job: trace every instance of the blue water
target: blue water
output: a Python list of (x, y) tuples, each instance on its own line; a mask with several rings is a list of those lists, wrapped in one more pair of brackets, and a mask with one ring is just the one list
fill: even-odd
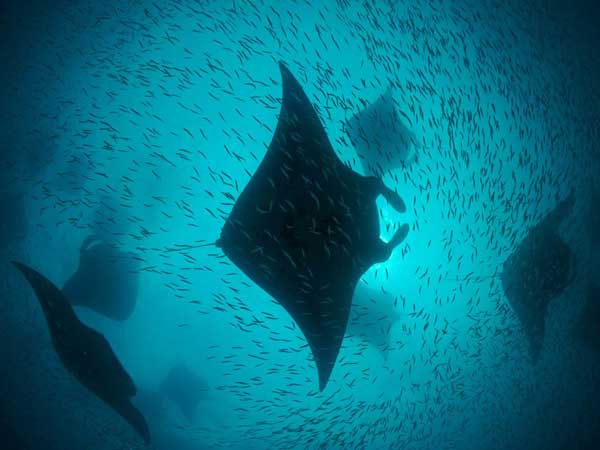
[[(573, 340), (571, 333), (583, 304), (586, 281), (598, 279), (598, 251), (586, 242), (585, 221), (590, 209), (590, 182), (600, 186), (597, 8), (578, 2), (468, 1), (392, 2), (107, 1), (8, 4), (0, 18), (1, 52), (1, 191), (15, 193), (1, 213), (6, 227), (0, 255), (2, 277), (0, 309), (0, 412), (15, 434), (2, 439), (24, 449), (141, 449), (144, 445), (125, 422), (75, 381), (57, 360), (38, 301), (8, 261), (23, 260), (61, 286), (77, 267), (81, 242), (93, 229), (142, 259), (137, 307), (129, 320), (119, 323), (80, 307), (76, 313), (87, 324), (104, 334), (140, 391), (155, 391), (174, 363), (184, 362), (205, 380), (209, 388), (191, 422), (168, 402), (160, 413), (148, 412), (155, 449), (593, 449), (598, 435), (599, 356)], [(373, 266), (362, 282), (397, 299), (387, 355), (359, 336), (346, 337), (327, 388), (319, 393), (316, 369), (303, 335), (286, 312), (213, 247), (188, 248), (216, 240), (232, 203), (223, 193), (238, 195), (262, 159), (277, 122), (281, 95), (279, 60), (286, 62), (316, 106), (338, 156), (358, 172), (364, 171), (342, 128), (346, 120), (395, 82), (395, 99), (409, 118), (417, 141), (410, 164), (384, 173), (384, 182), (398, 191), (409, 207), (405, 215), (394, 212), (382, 198), (378, 202), (385, 223), (409, 222), (411, 233), (386, 263)], [(577, 256), (576, 280), (549, 305), (542, 355), (535, 365), (529, 357), (526, 336), (504, 296), (499, 278), (502, 265), (524, 234), (574, 188), (577, 199), (573, 214), (562, 223), (560, 234)], [(382, 238), (392, 237), (382, 225)]]

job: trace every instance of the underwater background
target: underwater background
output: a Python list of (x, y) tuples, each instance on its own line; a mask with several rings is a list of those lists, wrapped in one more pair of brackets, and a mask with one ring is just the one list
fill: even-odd
[[(600, 449), (600, 354), (575, 338), (588, 284), (599, 279), (599, 248), (589, 244), (588, 217), (595, 211), (590, 186), (600, 187), (600, 11), (596, 2), (462, 0), (446, 1), (65, 1), (1, 3), (0, 10), (0, 176), (0, 294), (0, 449), (133, 449), (146, 447), (129, 425), (67, 373), (54, 351), (45, 318), (33, 292), (9, 261), (24, 261), (61, 287), (77, 268), (83, 240), (98, 233), (138, 260), (135, 308), (126, 321), (113, 320), (82, 306), (74, 309), (81, 320), (104, 335), (139, 390), (134, 401), (147, 417), (154, 449)], [(288, 313), (213, 246), (235, 199), (258, 167), (275, 130), (281, 99), (280, 59), (295, 74), (316, 107), (338, 157), (359, 173), (365, 173), (343, 124), (394, 84), (394, 98), (415, 141), (404, 165), (383, 171), (383, 180), (406, 200), (407, 212), (399, 215), (379, 198), (383, 239), (392, 237), (385, 223), (408, 222), (411, 232), (387, 262), (373, 266), (360, 281), (378, 293), (357, 311), (374, 310), (372, 320), (346, 335), (327, 387), (320, 393), (314, 363), (304, 337)], [(521, 238), (573, 189), (576, 198), (572, 214), (564, 219), (558, 232), (575, 255), (573, 280), (547, 307), (542, 351), (532, 362), (525, 333), (503, 291), (499, 273)], [(199, 398), (194, 415), (186, 415), (170, 401), (151, 402), (172, 367), (183, 364), (203, 381), (188, 393)], [(365, 337), (369, 328), (386, 337), (380, 342)]]

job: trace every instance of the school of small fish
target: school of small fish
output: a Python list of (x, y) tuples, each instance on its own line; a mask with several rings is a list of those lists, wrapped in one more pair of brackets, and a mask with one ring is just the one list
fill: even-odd
[[(577, 47), (576, 30), (540, 2), (459, 0), (311, 2), (307, 0), (154, 1), (120, 0), (58, 8), (49, 23), (33, 11), (23, 33), (33, 56), (12, 66), (15, 102), (10, 104), (13, 126), (2, 133), (4, 192), (20, 193), (27, 225), (19, 244), (3, 251), (28, 255), (50, 279), (66, 280), (76, 264), (81, 242), (89, 233), (102, 233), (139, 262), (140, 284), (136, 310), (123, 326), (98, 322), (138, 385), (155, 385), (153, 370), (165, 372), (177, 355), (211, 381), (216, 410), (198, 405), (195, 423), (173, 422), (174, 431), (202, 448), (247, 449), (436, 449), (562, 448), (571, 435), (600, 419), (600, 408), (585, 399), (597, 391), (600, 364), (566, 338), (586, 286), (576, 282), (551, 304), (542, 355), (536, 365), (529, 360), (526, 337), (504, 295), (498, 278), (504, 261), (530, 228), (573, 188), (580, 200), (560, 231), (579, 259), (577, 280), (598, 275), (581, 220), (590, 179), (599, 185), (600, 94), (586, 49)], [(320, 394), (313, 379), (314, 363), (301, 332), (287, 314), (212, 245), (236, 198), (257, 168), (273, 134), (281, 99), (279, 61), (284, 59), (314, 103), (339, 158), (359, 173), (363, 170), (344, 128), (346, 121), (392, 85), (397, 110), (415, 138), (415, 159), (399, 169), (380, 168), (384, 181), (404, 198), (408, 211), (400, 217), (381, 199), (382, 236), (389, 239), (399, 221), (410, 223), (409, 235), (386, 263), (377, 265), (362, 278), (367, 287), (393, 300), (398, 319), (376, 318), (391, 333), (384, 356), (365, 339), (346, 337), (327, 388)], [(42, 321), (32, 302), (25, 321)], [(106, 440), (104, 448), (124, 448), (121, 441)], [(143, 448), (133, 435), (125, 448)], [(8, 280), (2, 288), (5, 299), (14, 282)], [(580, 408), (565, 420), (565, 408)]]

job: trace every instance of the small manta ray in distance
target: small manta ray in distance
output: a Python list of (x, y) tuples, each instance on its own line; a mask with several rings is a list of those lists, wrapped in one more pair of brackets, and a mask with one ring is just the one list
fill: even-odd
[(66, 297), (73, 305), (86, 307), (114, 320), (123, 321), (129, 318), (135, 308), (139, 285), (139, 264), (132, 255), (126, 253), (109, 244), (97, 236), (93, 235), (87, 237), (82, 244), (80, 251), (80, 259), (78, 269), (67, 281), (62, 290)]
[(392, 326), (400, 319), (400, 315), (394, 306), (394, 298), (390, 295), (369, 287), (363, 283), (359, 282), (355, 290), (350, 317), (347, 330), (347, 335), (362, 338), (379, 351), (386, 361), (390, 348), (390, 334)]
[(391, 84), (382, 95), (350, 118), (346, 124), (346, 132), (360, 159), (365, 173), (371, 175), (381, 175), (390, 169), (395, 169), (406, 165), (414, 156), (416, 144), (416, 139), (414, 135), (402, 121), (397, 111), (393, 96)]
[(570, 195), (562, 201), (540, 222), (531, 228), (523, 240), (504, 263), (501, 280), (505, 295), (523, 327), (529, 341), (530, 353), (534, 363), (539, 358), (544, 338), (545, 318), (548, 305), (552, 299), (560, 295), (571, 282), (573, 278), (572, 270), (573, 252), (559, 235), (558, 230), (561, 223), (571, 213), (575, 200), (574, 193), (572, 190)]
[(204, 380), (185, 365), (180, 363), (173, 366), (166, 377), (160, 385), (160, 391), (171, 401), (176, 405), (188, 421), (193, 422), (199, 401), (205, 396), (208, 389), (207, 385)]
[(81, 322), (77, 317), (69, 301), (61, 290), (37, 271), (19, 262), (12, 262), (24, 276), (34, 290), (45, 316), (54, 348), (65, 368), (85, 387), (108, 405), (128, 422), (143, 439), (147, 446), (150, 442), (150, 434), (148, 426), (143, 416), (131, 403), (131, 398), (136, 395), (136, 388), (131, 378), (121, 364), (104, 336)]
[(407, 223), (398, 228), (388, 244), (381, 240), (376, 198), (381, 194), (395, 210), (403, 212), (407, 209), (399, 195), (386, 186), (380, 178), (360, 175), (344, 164), (335, 153), (316, 111), (299, 83), (284, 64), (280, 63), (283, 95), (281, 109), (275, 133), (263, 160), (235, 203), (216, 244), (244, 273), (285, 308), (301, 329), (309, 345), (317, 367), (320, 391), (324, 389), (333, 369), (347, 326), (354, 290), (359, 279), (373, 264), (386, 261), (407, 235), (409, 228)]

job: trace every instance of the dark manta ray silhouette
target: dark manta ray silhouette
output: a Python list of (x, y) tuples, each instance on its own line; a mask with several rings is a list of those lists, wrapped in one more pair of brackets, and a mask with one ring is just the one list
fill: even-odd
[(572, 280), (571, 268), (573, 259), (573, 254), (571, 250), (561, 238), (558, 233), (558, 229), (563, 219), (571, 213), (574, 202), (574, 191), (562, 201), (539, 223), (531, 228), (523, 240), (515, 250), (504, 263), (501, 280), (505, 294), (512, 308), (515, 312), (524, 329), (529, 341), (530, 353), (534, 362), (538, 359), (544, 338), (545, 318), (547, 307), (550, 301), (564, 291)]
[(398, 194), (386, 187), (380, 178), (360, 176), (342, 163), (336, 155), (314, 108), (298, 82), (284, 64), (280, 63), (283, 87), (282, 107), (274, 136), (263, 160), (234, 205), (216, 243), (241, 270), (282, 305), (298, 324), (309, 344), (318, 369), (320, 390), (324, 389), (332, 371), (345, 332), (355, 286), (365, 271), (375, 263), (386, 261), (408, 232), (408, 224), (399, 228), (389, 243), (381, 242), (376, 197), (381, 194), (399, 212), (405, 211), (404, 203)]
[(148, 445), (150, 441), (150, 433), (144, 417), (131, 403), (131, 399), (136, 393), (136, 388), (132, 380), (119, 361), (104, 336), (84, 324), (78, 319), (65, 295), (53, 283), (37, 272), (24, 264), (12, 262), (21, 271), (34, 290), (45, 316), (54, 348), (66, 369), (84, 386), (118, 413), (135, 429)]
[(600, 286), (591, 282), (587, 289), (587, 296), (585, 305), (576, 324), (573, 332), (574, 336), (595, 352), (600, 353)]
[(85, 239), (81, 247), (79, 266), (77, 270), (66, 283), (63, 288), (63, 292), (73, 305), (84, 306), (115, 320), (123, 321), (130, 317), (135, 307), (138, 291), (138, 262), (130, 255), (117, 249), (94, 235)]
[(390, 332), (393, 325), (400, 317), (394, 306), (394, 299), (391, 295), (387, 295), (380, 291), (368, 287), (362, 283), (358, 283), (354, 294), (351, 312), (346, 335), (359, 337), (365, 340), (381, 353), (384, 359), (387, 359), (389, 348)]
[(177, 364), (172, 367), (167, 376), (161, 384), (160, 389), (163, 394), (178, 407), (181, 412), (190, 422), (194, 420), (198, 403), (205, 395), (208, 390), (206, 383), (198, 375), (193, 372), (184, 364)]
[(392, 93), (392, 88), (390, 85), (385, 92), (375, 101), (351, 117), (346, 124), (346, 131), (361, 161), (366, 174), (375, 175), (382, 175), (386, 170), (400, 167), (410, 159), (415, 142), (415, 136), (403, 123), (396, 109)]

